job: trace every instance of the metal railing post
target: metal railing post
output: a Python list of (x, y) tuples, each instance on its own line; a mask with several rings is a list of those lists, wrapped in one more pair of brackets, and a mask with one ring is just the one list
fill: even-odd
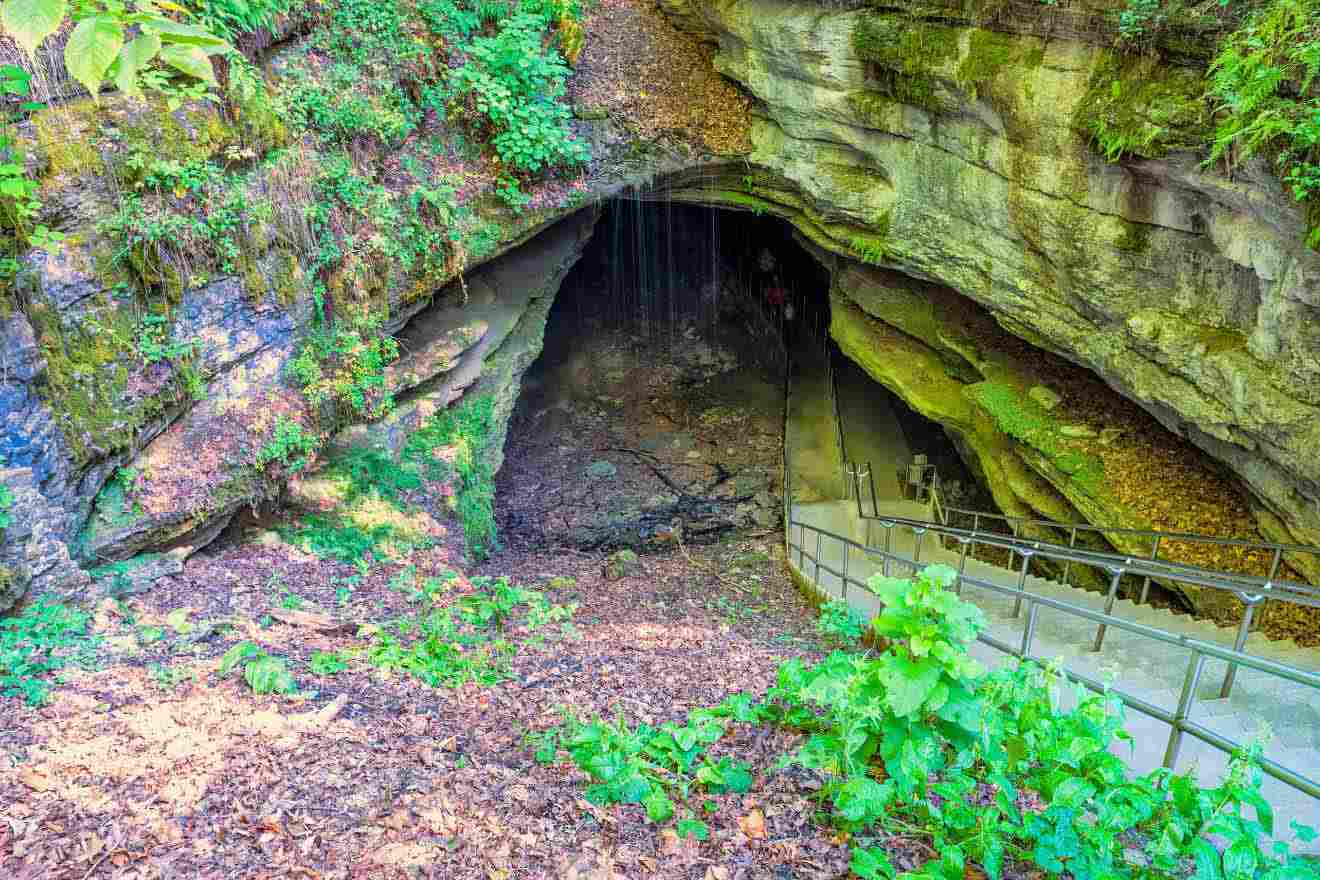
[(817, 537), (816, 544), (816, 550), (814, 562), (814, 580), (817, 586), (820, 586), (820, 571), (821, 557), (822, 533), (819, 529), (815, 529)]
[(885, 539), (884, 556), (882, 566), (882, 572), (884, 577), (890, 577), (890, 558), (892, 539), (892, 534), (895, 523), (882, 521), (881, 524), (885, 531)]
[(924, 535), (927, 531), (925, 528), (917, 527), (912, 530), (916, 538), (913, 559), (914, 566), (919, 565), (921, 557), (921, 552)]
[[(1111, 617), (1115, 602), (1118, 588), (1124, 569), (1120, 568), (1114, 568), (1110, 586), (1106, 596), (1105, 614)], [(1108, 624), (1101, 623), (1098, 627), (1093, 649), (1096, 653), (1101, 651)]]
[(853, 480), (853, 486), (857, 509), (858, 517), (863, 519), (864, 515), (862, 505), (860, 482), (860, 468), (854, 464), (851, 468)]
[(1204, 656), (1194, 648), (1185, 676), (1177, 708), (1175, 712), (1163, 762), (1165, 768), (1173, 770), (1176, 764), (1193, 698), (1204, 664)]
[(971, 543), (970, 539), (963, 537), (957, 538), (961, 544), (960, 560), (957, 579), (955, 583), (955, 594), (961, 596), (964, 575), (969, 547)]
[[(1151, 578), (1148, 574), (1144, 580), (1139, 600), (1139, 604), (1146, 604), (1148, 600), (1149, 589), (1151, 584)], [(1157, 561), (1160, 544), (1162, 535), (1155, 535), (1152, 552), (1150, 558), (1152, 562)]]
[(1038, 619), (1039, 605), (1032, 599), (1028, 604), (1028, 612), (1026, 625), (1024, 629), (1019, 657), (1024, 660), (1030, 659), (1030, 650)]
[(868, 461), (867, 465), (868, 471), (868, 479), (873, 509), (873, 515), (878, 515), (878, 507), (874, 479), (874, 474), (872, 462)]
[(841, 542), (843, 546), (842, 577), (842, 599), (846, 602), (848, 590), (848, 573), (850, 550), (850, 543), (846, 542)]
[[(1263, 593), (1253, 598), (1242, 597), (1245, 604), (1242, 621), (1235, 642), (1235, 650), (1239, 652), (1243, 651), (1249, 632), (1256, 604), (1264, 599)], [(1271, 589), (1274, 580), (1277, 575), (1282, 559), (1282, 547), (1276, 547), (1274, 553), (1269, 573), (1266, 582), (1263, 586), (1263, 590), (1267, 591)], [(1236, 677), (1237, 665), (1230, 662), (1220, 692), (1220, 698), (1229, 698)]]
[(1025, 583), (1028, 573), (1028, 569), (1031, 556), (1034, 555), (1034, 551), (1029, 549), (1023, 549), (1021, 553), (1023, 561), (1017, 588), (1019, 593), (1015, 600), (1014, 608), (1012, 614), (1012, 618), (1019, 618), (1023, 599), (1022, 593), (1025, 592)]
[[(1066, 561), (1063, 576), (1063, 585), (1070, 586), (1069, 580), (1070, 568), (1072, 563), (1071, 559)], [(1077, 528), (1075, 525), (1071, 528), (1069, 543), (1068, 545), (1070, 549), (1075, 549), (1075, 545), (1077, 534)]]
[[(1257, 601), (1263, 600), (1263, 596), (1257, 596), (1255, 602), (1245, 596), (1243, 600), (1245, 604), (1243, 615), (1234, 643), (1234, 651), (1243, 652), (1249, 632)], [(1229, 663), (1220, 691), (1220, 699), (1227, 699), (1230, 695), (1235, 681), (1237, 670), (1237, 663)]]

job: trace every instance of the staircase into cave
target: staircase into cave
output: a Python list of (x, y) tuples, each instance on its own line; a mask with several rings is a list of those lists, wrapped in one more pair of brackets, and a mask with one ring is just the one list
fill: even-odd
[[(1076, 538), (1055, 543), (1026, 528), (1005, 529), (1002, 516), (961, 511), (942, 505), (937, 477), (929, 467), (914, 475), (912, 498), (895, 492), (888, 472), (873, 482), (872, 468), (889, 469), (897, 461), (848, 463), (840, 427), (836, 426), (839, 497), (823, 498), (820, 451), (799, 467), (793, 443), (803, 437), (830, 436), (830, 430), (793, 424), (814, 411), (793, 398), (799, 389), (790, 381), (786, 411), (785, 500), (788, 559), (797, 576), (825, 598), (840, 598), (868, 619), (880, 610), (879, 601), (864, 585), (873, 574), (905, 576), (929, 564), (942, 563), (959, 570), (958, 592), (983, 610), (988, 623), (972, 653), (991, 669), (1027, 658), (1052, 663), (1080, 687), (1108, 691), (1123, 702), (1131, 743), (1116, 743), (1115, 749), (1139, 775), (1163, 766), (1196, 773), (1203, 786), (1219, 782), (1233, 749), (1265, 735), (1262, 792), (1274, 809), (1278, 837), (1296, 842), (1288, 820), (1320, 828), (1320, 650), (1252, 632), (1250, 612), (1266, 598), (1320, 607), (1320, 589), (1278, 578), (1280, 549), (1270, 578), (1251, 578), (1172, 562), (1080, 548)], [(1146, 593), (1152, 585), (1227, 591), (1245, 600), (1249, 611), (1240, 627), (1228, 628), (1148, 603)], [(1080, 568), (1110, 574), (1094, 591), (1069, 585)], [(1072, 688), (1060, 688), (1061, 707), (1074, 706), (1078, 695)], [(800, 393), (814, 395), (823, 390), (805, 381)], [(868, 429), (876, 430), (877, 418), (868, 415)]]

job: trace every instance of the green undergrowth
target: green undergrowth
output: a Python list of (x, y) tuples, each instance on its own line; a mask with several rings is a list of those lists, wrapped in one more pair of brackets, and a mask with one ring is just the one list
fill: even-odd
[[(624, 718), (583, 720), (569, 714), (562, 725), (534, 736), (537, 761), (553, 764), (563, 752), (594, 781), (584, 793), (588, 802), (599, 805), (630, 803), (643, 805), (650, 822), (665, 823), (676, 816), (676, 801), (683, 804), (696, 792), (716, 794), (749, 792), (754, 780), (748, 764), (725, 757), (713, 758), (707, 750), (725, 735), (732, 721), (753, 722), (761, 718), (761, 710), (745, 695), (738, 694), (711, 708), (694, 710), (682, 725), (669, 721), (657, 727), (646, 725), (630, 726)], [(698, 821), (691, 818), (677, 820), (682, 832), (684, 823)], [(698, 836), (705, 837), (703, 825)]]
[[(494, 515), (494, 476), (488, 458), (495, 425), (491, 395), (466, 397), (453, 406), (435, 413), (410, 434), (398, 457), (378, 449), (357, 447), (333, 454), (314, 479), (332, 488), (337, 504), (335, 510), (306, 514), (276, 527), (282, 538), (320, 557), (333, 559), (360, 567), (432, 545), (435, 539), (420, 528), (414, 517), (419, 510), (417, 493), (431, 484), (446, 497), (463, 530), (468, 554), (482, 560), (498, 545)], [(310, 450), (300, 445), (305, 436), (295, 425), (283, 441), (280, 430), (258, 456), (294, 464)]]
[(519, 642), (506, 632), (516, 614), (530, 633), (552, 624), (568, 624), (576, 606), (552, 604), (541, 592), (510, 584), (506, 578), (472, 578), (473, 591), (459, 597), (451, 606), (435, 607), (376, 628), (371, 635), (371, 644), (360, 655), (370, 664), (386, 672), (403, 672), (433, 687), (456, 687), (469, 683), (487, 686), (509, 679), (509, 661), (519, 648)]
[(90, 614), (50, 598), (43, 597), (32, 602), (15, 615), (0, 618), (0, 695), (21, 697), (32, 706), (45, 703), (58, 681), (58, 672), (71, 665), (90, 666), (95, 657), (98, 639), (89, 633)]
[[(403, 450), (402, 460), (424, 470), (431, 479), (445, 479), (451, 474), (458, 480), (455, 489), (455, 508), (463, 529), (468, 553), (481, 560), (499, 545), (494, 515), (494, 474), (489, 461), (490, 447), (494, 430), (494, 398), (488, 394), (464, 399), (457, 404), (434, 414), (410, 436)], [(448, 458), (437, 458), (436, 451), (443, 449), (453, 450)]]
[(1095, 496), (1103, 491), (1105, 474), (1103, 463), (1099, 458), (1070, 448), (1057, 432), (1060, 426), (1056, 419), (1042, 407), (1010, 385), (996, 382), (983, 382), (969, 387), (967, 394), (990, 415), (998, 429), (1013, 439), (1034, 448), (1046, 456), (1056, 468), (1064, 473), (1090, 495)]
[[(1023, 875), (1092, 880), (1196, 877), (1200, 880), (1312, 880), (1320, 876), (1320, 864), (1273, 840), (1277, 820), (1262, 794), (1259, 744), (1233, 756), (1221, 784), (1202, 789), (1193, 777), (1161, 769), (1135, 776), (1113, 746), (1127, 741), (1121, 701), (1078, 687), (1075, 709), (1060, 708), (1057, 671), (1030, 663), (987, 673), (967, 652), (986, 622), (979, 609), (950, 592), (958, 572), (946, 566), (931, 566), (911, 580), (873, 576), (868, 585), (884, 605), (868, 627), (882, 651), (836, 651), (818, 663), (787, 660), (761, 702), (737, 693), (711, 709), (692, 711), (685, 725), (630, 726), (626, 720), (585, 722), (570, 717), (565, 724), (531, 738), (538, 760), (553, 764), (565, 756), (592, 779), (585, 796), (594, 803), (642, 803), (650, 821), (688, 834), (701, 825), (688, 798), (757, 788), (757, 775), (732, 753), (713, 759), (711, 750), (734, 724), (785, 728), (801, 735), (801, 745), (779, 762), (808, 769), (822, 783), (814, 796), (820, 818), (851, 846), (851, 871), (864, 880), (901, 876), (958, 880), (984, 872), (991, 880)], [(915, 839), (928, 855), (923, 864), (900, 872), (886, 847), (895, 839), (906, 854)], [(1294, 821), (1289, 825), (1303, 842), (1315, 835)]]
[(0, 482), (0, 536), (10, 524), (12, 515), (10, 511), (14, 501), (14, 496), (12, 490), (6, 485)]

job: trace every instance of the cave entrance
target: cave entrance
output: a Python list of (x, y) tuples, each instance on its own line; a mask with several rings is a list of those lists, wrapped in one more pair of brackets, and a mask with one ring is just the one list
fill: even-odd
[[(911, 447), (940, 458), (954, 475), (964, 471), (940, 426), (921, 418), (842, 355), (830, 339), (829, 272), (779, 219), (663, 201), (618, 199), (605, 206), (584, 252), (561, 286), (548, 316), (542, 353), (524, 375), (497, 481), (496, 512), (505, 544), (516, 549), (563, 545), (580, 549), (653, 548), (677, 542), (700, 543), (777, 530), (782, 520), (782, 457), (786, 421), (794, 454), (794, 500), (842, 497), (841, 441), (855, 460), (870, 456), (892, 484)], [(851, 412), (888, 414), (882, 419), (855, 418), (842, 439), (835, 430), (835, 392)], [(785, 377), (790, 369), (795, 410), (785, 419)], [(880, 430), (898, 437), (887, 445), (871, 435)]]

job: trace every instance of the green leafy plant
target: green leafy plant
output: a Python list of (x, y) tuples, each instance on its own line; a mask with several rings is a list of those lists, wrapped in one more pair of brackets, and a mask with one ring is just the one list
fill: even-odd
[(1320, 65), (1320, 3), (1315, 0), (1270, 0), (1248, 11), (1240, 27), (1226, 37), (1212, 61), (1207, 78), (1207, 96), (1215, 103), (1217, 124), (1208, 163), (1223, 160), (1236, 165), (1259, 153), (1271, 158), (1296, 199), (1308, 205), (1308, 244), (1320, 249), (1320, 133), (1320, 99), (1313, 88)]
[(465, 107), (493, 131), (492, 144), (503, 163), (518, 171), (535, 173), (550, 167), (580, 165), (590, 157), (586, 145), (577, 140), (570, 127), (571, 111), (562, 99), (570, 69), (558, 51), (544, 47), (545, 36), (552, 23), (548, 13), (521, 9), (501, 21), (496, 35), (476, 37), (467, 48), (468, 60), (450, 74), (449, 87), (455, 103)]
[(541, 593), (510, 585), (507, 579), (473, 578), (473, 592), (459, 598), (456, 606), (434, 608), (380, 627), (373, 635), (373, 644), (364, 652), (368, 662), (387, 671), (403, 671), (434, 687), (456, 687), (469, 683), (491, 685), (508, 678), (508, 659), (517, 651), (517, 645), (503, 638), (491, 638), (486, 630), (500, 630), (517, 609), (526, 610), (525, 626), (530, 630), (570, 618), (575, 606), (552, 606)]
[(0, 619), (0, 695), (21, 697), (32, 705), (41, 705), (47, 700), (53, 688), (52, 675), (72, 664), (87, 666), (93, 662), (98, 639), (88, 634), (89, 614), (50, 598), (39, 598), (16, 615)]
[(3, 533), (4, 529), (8, 527), (12, 521), (10, 511), (13, 504), (14, 498), (13, 492), (7, 485), (0, 483), (0, 533)]
[(258, 469), (263, 469), (269, 464), (277, 462), (291, 471), (296, 472), (308, 464), (320, 444), (320, 438), (306, 429), (299, 423), (283, 415), (277, 417), (272, 437), (259, 448), (253, 459), (254, 466)]
[[(1136, 778), (1109, 746), (1126, 736), (1120, 702), (1079, 689), (1075, 709), (1061, 711), (1055, 694), (1056, 675), (1031, 663), (985, 675), (966, 652), (983, 623), (980, 612), (947, 590), (957, 577), (954, 569), (934, 565), (911, 582), (875, 577), (869, 584), (886, 606), (874, 622), (875, 633), (889, 645), (878, 657), (837, 652), (811, 668), (794, 659), (781, 666), (768, 711), (775, 720), (810, 733), (792, 760), (827, 774), (821, 797), (843, 830), (924, 835), (937, 856), (916, 873), (930, 878), (962, 878), (969, 863), (998, 880), (1009, 859), (1059, 877), (1094, 878), (1179, 877), (1183, 866), (1195, 860), (1199, 875), (1227, 879), (1251, 863), (1250, 876), (1316, 877), (1316, 865), (1279, 847), (1266, 850), (1264, 840), (1273, 830), (1273, 815), (1259, 793), (1258, 747), (1235, 756), (1223, 784), (1201, 790), (1192, 778), (1161, 770)], [(894, 877), (893, 868), (882, 848), (854, 844), (852, 868), (861, 877)], [(1143, 847), (1147, 868), (1129, 860), (1127, 846)], [(1019, 798), (1029, 791), (1040, 798), (1041, 807), (1028, 809)], [(1228, 843), (1221, 852), (1206, 837), (1218, 835)]]
[(244, 680), (253, 692), (260, 695), (274, 694), (289, 695), (298, 692), (297, 683), (288, 669), (284, 659), (270, 655), (252, 642), (244, 641), (233, 645), (223, 656), (217, 673), (222, 679), (241, 666)]
[[(748, 792), (754, 780), (746, 764), (724, 757), (712, 761), (706, 750), (724, 735), (731, 721), (754, 722), (761, 718), (761, 708), (744, 695), (733, 695), (714, 708), (694, 710), (683, 725), (668, 721), (657, 728), (646, 725), (632, 727), (621, 717), (612, 722), (600, 719), (584, 722), (569, 714), (563, 725), (537, 736), (536, 759), (542, 763), (553, 763), (561, 750), (594, 781), (585, 792), (586, 799), (593, 804), (634, 803), (644, 806), (649, 820), (660, 824), (674, 817), (676, 809), (673, 797), (685, 801), (695, 786), (709, 793)], [(679, 819), (680, 832), (686, 822)]]
[(866, 628), (865, 621), (856, 613), (846, 601), (835, 599), (826, 602), (821, 608), (821, 613), (817, 623), (817, 629), (824, 636), (844, 646), (854, 646), (859, 643)]
[(289, 13), (296, 5), (290, 0), (190, 0), (189, 6), (197, 23), (208, 31), (232, 41), (237, 37), (263, 30), (270, 31), (279, 17)]
[(96, 98), (107, 78), (124, 93), (141, 94), (143, 76), (163, 68), (212, 86), (216, 83), (209, 56), (233, 51), (226, 41), (202, 27), (169, 19), (156, 1), (140, 0), (131, 8), (120, 0), (70, 4), (65, 0), (6, 0), (0, 7), (0, 24), (29, 57), (34, 57), (39, 45), (59, 30), (70, 16), (74, 23), (62, 55), (68, 73)]
[(347, 669), (348, 664), (345, 659), (335, 652), (318, 651), (313, 653), (309, 661), (309, 668), (312, 673), (319, 676), (325, 676), (334, 675)]

